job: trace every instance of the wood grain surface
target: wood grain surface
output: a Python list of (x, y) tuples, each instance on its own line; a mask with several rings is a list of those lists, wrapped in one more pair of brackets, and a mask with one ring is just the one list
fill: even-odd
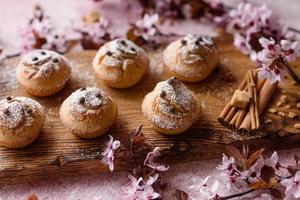
[[(141, 113), (140, 108), (143, 97), (155, 87), (156, 83), (167, 78), (168, 74), (163, 66), (161, 58), (162, 50), (148, 50), (151, 62), (151, 66), (144, 78), (135, 86), (128, 89), (118, 90), (107, 87), (95, 79), (91, 64), (96, 51), (88, 51), (66, 54), (73, 66), (72, 77), (65, 88), (59, 93), (52, 97), (42, 98), (30, 97), (35, 99), (45, 106), (47, 111), (47, 119), (41, 134), (37, 141), (29, 147), (18, 150), (10, 150), (0, 147), (0, 185), (5, 185), (40, 179), (72, 176), (107, 171), (107, 167), (100, 163), (100, 154), (108, 138), (107, 134), (93, 140), (81, 140), (65, 129), (59, 119), (58, 110), (63, 100), (79, 87), (95, 85), (104, 89), (116, 100), (120, 112), (115, 125), (107, 132), (115, 138), (124, 141), (130, 131), (143, 125), (142, 131), (148, 143), (153, 146), (159, 146), (164, 149), (163, 155), (168, 164), (213, 158), (219, 156), (224, 150), (225, 145), (234, 143), (238, 146), (249, 144), (252, 150), (262, 147), (273, 149), (284, 149), (299, 146), (300, 137), (299, 130), (293, 128), (294, 123), (299, 123), (299, 119), (291, 119), (272, 114), (265, 114), (262, 119), (269, 118), (273, 119), (273, 123), (263, 128), (268, 132), (268, 137), (240, 142), (227, 135), (233, 135), (217, 121), (217, 117), (248, 69), (255, 67), (249, 58), (235, 49), (229, 36), (221, 36), (215, 39), (221, 52), (222, 59), (220, 64), (210, 77), (204, 81), (196, 84), (186, 84), (195, 93), (202, 106), (202, 113), (200, 119), (186, 133), (176, 136), (166, 136), (159, 134), (152, 129), (151, 125)], [(21, 96), (29, 96), (16, 82), (14, 74), (19, 58), (6, 61), (0, 68), (0, 98), (8, 95)], [(295, 107), (300, 98), (300, 87), (293, 84), (291, 80), (287, 80), (284, 84), (280, 84), (278, 89), (269, 106), (275, 107), (276, 102), (281, 94), (287, 95), (291, 109), (282, 108), (276, 108), (285, 112), (292, 111), (300, 114), (300, 110)], [(115, 170), (123, 170), (130, 169), (133, 165), (133, 159), (125, 154), (122, 148), (116, 154)], [(138, 159), (143, 160), (147, 150), (141, 147), (138, 151)], [(235, 79), (227, 80), (231, 73)], [(300, 64), (300, 59), (292, 65)], [(300, 72), (299, 66), (295, 71)]]

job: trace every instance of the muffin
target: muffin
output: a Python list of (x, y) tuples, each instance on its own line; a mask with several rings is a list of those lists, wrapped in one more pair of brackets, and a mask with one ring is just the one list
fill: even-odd
[(149, 61), (146, 52), (141, 48), (136, 45), (132, 42), (126, 39), (117, 39), (107, 43), (100, 48), (93, 60), (93, 67), (95, 72), (99, 79), (100, 79), (107, 85), (114, 88), (127, 88), (132, 86), (139, 82), (146, 71), (149, 64)]
[(163, 53), (163, 60), (165, 65), (174, 76), (183, 81), (190, 82), (197, 82), (203, 80), (208, 77), (218, 64), (219, 60), (219, 53), (217, 48), (212, 39), (208, 36), (200, 36), (189, 34), (183, 38), (173, 42), (167, 46)]
[(77, 136), (84, 139), (93, 138), (97, 137), (105, 133), (109, 129), (116, 119), (117, 115), (117, 105), (110, 96), (99, 88), (91, 87), (84, 87), (77, 90), (70, 95), (62, 104), (59, 112), (61, 120), (66, 127), (73, 133)]
[(39, 103), (32, 99), (25, 97), (14, 97), (10, 96), (0, 101), (0, 144), (7, 148), (21, 148), (29, 145), (37, 139), (39, 135), (45, 120), (45, 115), (44, 108)]
[(65, 57), (53, 51), (45, 50), (34, 50), (25, 55), (20, 62), (17, 68), (16, 75), (19, 82), (25, 89), (29, 93), (35, 96), (43, 97), (46, 96), (50, 96), (58, 92), (64, 87), (70, 76), (71, 70), (70, 65)]
[(164, 81), (158, 83), (152, 92), (148, 93), (145, 97), (142, 104), (142, 112), (146, 117), (152, 124), (154, 129), (159, 132), (164, 134), (168, 134), (172, 135), (181, 133), (185, 131), (195, 122), (196, 122), (200, 113), (200, 106), (196, 99), (195, 95), (180, 81), (174, 77)]

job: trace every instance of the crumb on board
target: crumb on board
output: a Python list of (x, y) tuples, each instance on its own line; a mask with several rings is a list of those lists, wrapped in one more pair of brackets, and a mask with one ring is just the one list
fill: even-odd
[(277, 113), (279, 114), (277, 115), (283, 116), (281, 117), (285, 117), (285, 113), (281, 111)]
[(268, 111), (269, 113), (273, 113), (273, 114), (277, 112), (278, 111), (274, 108), (269, 108)]
[(296, 123), (295, 125), (294, 123), (294, 126), (296, 129), (300, 129), (300, 123)]
[(273, 121), (270, 119), (266, 119), (264, 122), (264, 124), (271, 124)]
[(288, 114), (288, 117), (293, 119), (299, 116), (298, 115), (298, 114), (294, 112), (290, 111)]

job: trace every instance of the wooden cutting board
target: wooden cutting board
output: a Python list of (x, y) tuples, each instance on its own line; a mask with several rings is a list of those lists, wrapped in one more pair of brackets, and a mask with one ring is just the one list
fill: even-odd
[[(159, 134), (152, 129), (150, 124), (141, 113), (140, 108), (143, 97), (154, 88), (157, 82), (165, 80), (168, 76), (163, 66), (161, 58), (162, 49), (149, 52), (151, 66), (144, 78), (135, 86), (128, 89), (118, 90), (107, 87), (95, 79), (91, 64), (96, 51), (85, 51), (78, 53), (66, 54), (72, 63), (73, 70), (71, 79), (63, 90), (55, 96), (44, 98), (31, 97), (17, 84), (15, 77), (15, 71), (19, 58), (6, 61), (0, 68), (0, 98), (8, 95), (23, 96), (28, 96), (35, 99), (45, 106), (47, 111), (47, 119), (41, 134), (37, 141), (29, 147), (18, 150), (10, 150), (0, 147), (0, 185), (5, 185), (40, 179), (63, 177), (108, 171), (107, 167), (101, 164), (99, 155), (108, 139), (107, 133), (100, 138), (89, 140), (80, 140), (64, 128), (59, 119), (58, 110), (63, 100), (75, 90), (80, 87), (94, 85), (102, 88), (110, 94), (116, 101), (118, 105), (119, 113), (116, 124), (107, 132), (115, 138), (124, 141), (130, 131), (143, 125), (142, 131), (148, 143), (154, 146), (159, 146), (163, 148), (164, 159), (168, 164), (213, 158), (220, 156), (227, 144), (234, 143), (239, 146), (243, 144), (249, 144), (252, 150), (262, 147), (273, 149), (291, 148), (299, 146), (300, 137), (299, 130), (293, 128), (293, 124), (299, 122), (299, 118), (293, 120), (268, 114), (264, 117), (273, 118), (274, 123), (265, 129), (270, 133), (264, 138), (240, 142), (226, 136), (230, 131), (219, 124), (216, 118), (245, 74), (247, 70), (254, 67), (249, 58), (241, 53), (233, 46), (231, 36), (221, 36), (215, 39), (220, 49), (222, 58), (221, 63), (208, 79), (200, 83), (186, 85), (195, 92), (202, 106), (202, 113), (198, 122), (184, 134), (176, 136), (166, 136)], [(285, 84), (281, 84), (269, 106), (276, 105), (276, 100), (281, 93), (286, 94), (292, 106), (291, 110), (300, 114), (300, 110), (295, 105), (300, 99), (300, 87), (293, 84), (291, 80), (287, 80)], [(116, 170), (123, 170), (130, 169), (133, 164), (132, 158), (124, 156), (121, 148), (116, 155)], [(141, 161), (144, 157), (146, 150), (142, 148), (138, 150)], [(279, 108), (286, 113), (289, 109)], [(300, 64), (300, 59), (293, 65)], [(295, 71), (300, 72), (299, 66)], [(230, 73), (235, 78), (232, 80)]]

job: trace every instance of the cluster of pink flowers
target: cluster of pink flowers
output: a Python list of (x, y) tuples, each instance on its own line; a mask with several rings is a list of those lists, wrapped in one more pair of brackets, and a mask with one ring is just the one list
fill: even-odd
[(134, 34), (143, 38), (145, 41), (154, 40), (154, 38), (159, 32), (156, 26), (159, 20), (159, 15), (155, 13), (156, 14), (145, 14), (143, 18), (139, 20), (135, 23), (135, 27)]
[(109, 136), (110, 140), (108, 142), (105, 149), (101, 154), (103, 157), (101, 161), (103, 164), (108, 165), (111, 172), (114, 170), (114, 151), (118, 149), (120, 145), (120, 141), (118, 140), (114, 140), (112, 136), (110, 134)]
[(218, 169), (225, 173), (224, 174), (228, 184), (227, 186), (229, 187), (234, 186), (237, 188), (241, 188), (243, 187), (243, 183), (240, 182), (240, 177), (241, 179), (242, 174), (237, 168), (235, 164), (235, 161), (233, 157), (227, 157), (224, 153), (222, 159), (222, 164), (217, 166), (217, 170)]
[[(231, 156), (230, 158), (223, 154), (223, 160), (222, 164), (217, 167), (217, 169), (221, 170), (224, 175), (228, 177), (230, 181), (227, 181), (227, 184), (236, 186), (235, 184), (240, 182), (244, 183), (242, 188), (246, 189), (251, 184), (256, 184), (262, 181), (267, 181), (263, 179), (266, 175), (261, 173), (267, 173), (263, 172), (263, 168), (268, 167), (274, 172), (274, 177), (270, 178), (276, 178), (280, 177), (284, 180), (277, 182), (281, 184), (286, 187), (285, 194), (286, 195), (285, 199), (291, 198), (292, 196), (296, 198), (300, 198), (300, 170), (294, 176), (289, 173), (286, 168), (280, 165), (279, 161), (279, 157), (277, 153), (278, 152), (274, 152), (270, 158), (265, 159), (261, 156), (249, 169), (239, 172), (237, 176), (232, 176), (232, 172), (237, 171), (238, 167), (237, 167), (235, 159)], [(273, 198), (267, 193), (259, 197), (255, 200), (267, 200)], [(291, 177), (286, 179), (282, 177)], [(271, 173), (267, 175), (267, 176), (271, 176)], [(234, 182), (233, 180), (234, 177)]]
[(141, 177), (138, 179), (131, 175), (128, 176), (129, 181), (126, 186), (124, 186), (123, 190), (125, 194), (125, 196), (123, 196), (124, 199), (129, 200), (135, 200), (133, 199), (142, 200), (149, 200), (158, 198), (160, 195), (159, 193), (155, 192), (152, 186), (157, 180), (158, 178), (158, 174), (153, 175), (155, 176), (149, 176), (148, 180), (147, 181), (143, 181), (143, 178)]
[(103, 45), (105, 43), (112, 39), (111, 38), (110, 34), (107, 29), (109, 27), (109, 23), (108, 20), (103, 17), (99, 17), (99, 20), (93, 23), (86, 23), (82, 22), (74, 25), (73, 30), (75, 34), (77, 33), (82, 45), (83, 49), (96, 49)]
[(290, 62), (300, 55), (300, 48), (299, 43), (293, 40), (293, 35), (289, 32), (287, 27), (283, 25), (279, 22), (279, 17), (276, 15), (265, 5), (258, 6), (250, 3), (240, 2), (236, 8), (229, 11), (227, 15), (223, 15), (226, 19), (227, 25), (226, 30), (234, 35), (234, 45), (240, 49), (245, 54), (250, 55), (251, 59), (258, 64), (260, 77), (264, 77), (269, 79), (273, 83), (277, 81), (281, 81), (286, 72), (293, 73), (293, 70), (288, 70), (284, 67)]
[(252, 59), (258, 63), (261, 67), (259, 71), (259, 76), (261, 77), (268, 78), (272, 83), (278, 81), (282, 81), (282, 79), (285, 74), (288, 63), (293, 61), (300, 56), (300, 46), (299, 42), (295, 41), (291, 41), (283, 39), (278, 43), (273, 39), (259, 38), (259, 42), (263, 48), (262, 50), (255, 54), (252, 54)]
[(157, 183), (157, 181), (159, 178), (159, 173), (167, 171), (170, 167), (160, 164), (156, 163), (155, 161), (161, 154), (158, 147), (155, 147), (152, 151), (148, 153), (144, 162), (144, 166), (148, 166), (153, 171), (149, 174), (154, 174), (153, 176), (149, 175), (146, 177), (147, 181), (143, 181), (143, 177), (139, 177), (138, 179), (131, 175), (128, 176), (129, 180), (129, 182), (124, 186), (123, 191), (125, 194), (124, 199), (130, 200), (134, 199), (143, 200), (157, 199), (156, 198), (160, 197), (160, 194), (154, 191), (153, 186), (153, 184)]
[(139, 0), (139, 1), (146, 12), (149, 13), (153, 12), (157, 13), (161, 16), (168, 18), (175, 18), (179, 16), (181, 11), (181, 9), (180, 11), (181, 5), (180, 0), (179, 1), (177, 0), (176, 1), (172, 0)]
[(33, 49), (43, 48), (47, 49), (54, 50), (60, 53), (65, 53), (70, 47), (70, 43), (79, 39), (73, 35), (55, 31), (53, 26), (49, 17), (44, 15), (44, 12), (40, 6), (36, 6), (33, 11), (33, 15), (30, 19), (26, 27), (21, 30), (21, 39), (20, 43), (21, 51), (25, 53)]
[(254, 5), (255, 4), (240, 2), (236, 9), (229, 10), (228, 17), (227, 32), (234, 34), (234, 43), (242, 52), (246, 54), (250, 54), (254, 51), (255, 52), (260, 50), (261, 48), (258, 42), (259, 37), (264, 37), (273, 38), (277, 41), (286, 38), (290, 37), (287, 31), (287, 27), (279, 23), (278, 16), (273, 13), (271, 9), (270, 9), (264, 4), (260, 6)]
[[(132, 173), (128, 175), (129, 182), (122, 188), (122, 193), (121, 195), (123, 199), (130, 200), (145, 200), (156, 199), (160, 197), (160, 194), (154, 190), (154, 183), (162, 187), (163, 183), (159, 173), (167, 171), (169, 167), (162, 164), (157, 163), (156, 160), (161, 154), (158, 147), (157, 147), (150, 151), (147, 155), (144, 161), (144, 166), (150, 167), (146, 170), (144, 170), (142, 165), (137, 165), (134, 169)], [(110, 139), (106, 145), (106, 147), (102, 153), (103, 158), (102, 158), (101, 162), (109, 167), (110, 171), (114, 171), (114, 155), (115, 151), (119, 148), (121, 144), (119, 140), (114, 140), (110, 134), (109, 136)], [(140, 135), (141, 127), (135, 132), (132, 132), (131, 138), (130, 148), (134, 149), (135, 139), (143, 137)], [(131, 149), (130, 152), (134, 154), (135, 150)], [(123, 145), (126, 150), (126, 141)], [(149, 174), (149, 168), (152, 169)], [(139, 170), (142, 173), (138, 173)], [(147, 172), (147, 175), (144, 173)]]

